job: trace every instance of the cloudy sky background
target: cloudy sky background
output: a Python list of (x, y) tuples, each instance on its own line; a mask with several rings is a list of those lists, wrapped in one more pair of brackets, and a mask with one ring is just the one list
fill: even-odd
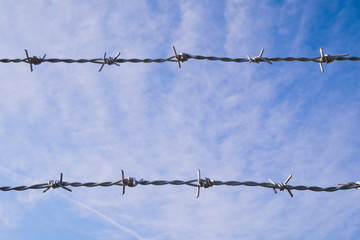
[[(359, 180), (360, 90), (358, 62), (336, 62), (324, 65), (325, 72), (321, 73), (317, 63), (285, 62), (270, 64), (229, 63), (189, 60), (178, 70), (177, 63), (149, 64), (124, 63), (119, 66), (106, 66), (98, 73), (99, 66), (94, 64), (43, 63), (30, 72), (29, 65), (22, 63), (0, 64), (0, 186), (30, 185), (56, 179), (62, 171), (66, 182), (96, 182), (120, 180), (122, 168), (127, 176), (151, 180), (196, 179), (196, 169), (200, 168), (203, 176), (225, 181), (230, 180), (266, 182), (268, 177), (282, 182), (292, 173), (291, 185), (334, 186), (338, 183)], [(360, 56), (360, 4), (355, 1), (65, 1), (22, 1), (0, 1), (0, 58), (25, 58), (24, 48), (32, 55), (41, 56), (46, 53), (48, 58), (100, 58), (106, 51), (109, 57), (121, 51), (121, 58), (165, 58), (173, 55), (171, 46), (175, 45), (178, 52), (211, 56), (244, 57), (257, 56), (263, 47), (265, 57), (319, 57), (319, 46), (328, 54), (348, 53), (352, 56)], [(271, 189), (256, 187), (232, 187), (220, 186), (202, 190), (199, 200), (195, 198), (196, 188), (166, 185), (162, 186), (140, 186), (130, 189), (122, 197), (120, 187), (76, 188), (70, 193), (62, 189), (50, 190), (44, 195), (41, 190), (1, 192), (0, 217), (0, 239), (289, 239), (353, 239), (359, 235), (360, 207), (357, 203), (360, 192), (353, 190), (325, 193), (293, 190), (293, 199), (285, 192), (274, 193)]]

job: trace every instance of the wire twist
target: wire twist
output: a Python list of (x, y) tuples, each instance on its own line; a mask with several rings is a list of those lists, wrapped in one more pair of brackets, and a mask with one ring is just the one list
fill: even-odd
[[(124, 178), (124, 172), (125, 171), (121, 170), (122, 176), (122, 181), (123, 191), (122, 193), (124, 196), (125, 192), (125, 188), (126, 186), (130, 187), (134, 187), (138, 185), (139, 181), (135, 180), (137, 179), (132, 177)], [(144, 179), (139, 180), (141, 181)]]
[(181, 69), (181, 65), (180, 62), (184, 62), (189, 60), (187, 59), (189, 59), (187, 54), (182, 53), (179, 55), (178, 55), (174, 46), (172, 46), (175, 57), (178, 64), (179, 69)]
[(263, 52), (264, 52), (264, 48), (262, 48), (262, 50), (260, 52), (259, 56), (257, 56), (253, 58), (251, 58), (248, 54), (247, 56), (250, 63), (255, 63), (259, 64), (261, 62), (266, 62), (270, 64), (272, 64), (271, 61), (270, 61), (266, 58), (262, 58)]
[(201, 176), (200, 169), (197, 170), (198, 177), (197, 182), (198, 180), (197, 193), (196, 198), (198, 198), (200, 194), (200, 189), (201, 187), (208, 188), (213, 186), (215, 182), (215, 180), (204, 177), (206, 178), (202, 179), (201, 180)]
[[(335, 60), (336, 60), (340, 57), (348, 56), (350, 54), (343, 54), (331, 55), (325, 54), (324, 55), (323, 50), (324, 49), (320, 48), (320, 52), (321, 56), (316, 58), (315, 58), (319, 64), (320, 66), (321, 72), (325, 72), (324, 71), (322, 64), (322, 63), (326, 63), (328, 64), (334, 61)], [(320, 60), (317, 60), (318, 59)]]
[(55, 58), (45, 59), (46, 53), (42, 58), (34, 56), (30, 58), (27, 51), (25, 48), (26, 58), (22, 59), (0, 59), (0, 63), (19, 63), (24, 62), (30, 64), (30, 69), (32, 73), (33, 69), (33, 65), (38, 65), (43, 62), (56, 63), (64, 62), (62, 63), (87, 63), (100, 64), (101, 66), (98, 72), (102, 70), (105, 64), (109, 65), (115, 65), (119, 66), (119, 64), (124, 63), (153, 63), (176, 62), (178, 63), (178, 67), (181, 68), (181, 63), (182, 63), (191, 59), (196, 60), (218, 61), (227, 62), (243, 63), (246, 62), (255, 63), (266, 62), (270, 64), (274, 62), (278, 62), (282, 61), (289, 62), (297, 61), (302, 62), (315, 62), (320, 64), (321, 71), (324, 72), (323, 68), (322, 63), (330, 63), (334, 61), (360, 61), (360, 57), (345, 57), (350, 54), (339, 54), (335, 55), (323, 54), (322, 48), (320, 48), (321, 56), (313, 58), (301, 57), (296, 58), (292, 57), (287, 57), (279, 58), (281, 57), (265, 58), (262, 57), (264, 50), (263, 48), (259, 55), (255, 57), (251, 57), (247, 54), (247, 58), (239, 58), (219, 57), (211, 56), (193, 55), (185, 53), (177, 54), (175, 47), (172, 47), (175, 55), (167, 58), (147, 59), (140, 59), (136, 58), (126, 59), (119, 59), (120, 52), (113, 59), (112, 57), (106, 58), (106, 52), (103, 58), (87, 59), (63, 59)]
[(60, 173), (60, 180), (51, 180), (49, 181), (47, 187), (46, 185), (46, 189), (42, 192), (44, 193), (46, 192), (51, 188), (55, 189), (60, 187), (70, 192), (72, 192), (72, 190), (64, 186), (62, 181), (63, 179), (63, 175), (64, 174)]
[(286, 179), (284, 183), (279, 182), (279, 183), (276, 184), (273, 180), (269, 179), (268, 179), (273, 185), (273, 189), (276, 195), (277, 192), (276, 189), (277, 188), (281, 191), (287, 190), (291, 197), (293, 197), (293, 195), (290, 189), (287, 185), (287, 184), (292, 177), (291, 173), (287, 179)]
[(117, 62), (116, 64), (116, 59), (120, 56), (120, 52), (118, 52), (118, 53), (113, 59), (112, 57), (106, 58), (106, 51), (103, 58), (104, 61), (101, 66), (99, 70), (97, 71), (100, 72), (102, 70), (105, 64), (108, 64), (109, 66), (114, 64), (118, 66), (120, 66)]
[(38, 65), (45, 60), (46, 54), (44, 54), (43, 58), (34, 56), (33, 57), (29, 57), (28, 52), (25, 48), (24, 52), (25, 51), (27, 63), (31, 64), (30, 65), (30, 69), (32, 73), (33, 69), (32, 65), (35, 64), (33, 65)]
[(198, 175), (197, 179), (185, 181), (181, 180), (170, 180), (172, 181), (162, 180), (148, 181), (142, 179), (138, 181), (133, 177), (124, 178), (124, 170), (121, 170), (122, 174), (122, 179), (114, 182), (102, 182), (98, 183), (94, 182), (88, 182), (84, 183), (76, 182), (63, 182), (63, 173), (60, 173), (60, 180), (51, 180), (47, 183), (37, 184), (29, 186), (4, 187), (0, 187), (0, 191), (23, 191), (31, 189), (46, 189), (42, 191), (45, 193), (51, 188), (55, 189), (60, 187), (70, 192), (73, 191), (67, 187), (69, 186), (74, 187), (101, 187), (122, 186), (123, 190), (123, 194), (125, 194), (125, 186), (134, 187), (138, 185), (145, 185), (143, 186), (152, 185), (158, 186), (169, 185), (185, 185), (198, 188), (196, 196), (198, 198), (200, 194), (200, 188), (208, 188), (214, 186), (219, 186), (223, 185), (230, 186), (242, 186), (272, 188), (276, 194), (277, 193), (276, 188), (283, 192), (286, 188), (292, 198), (293, 196), (291, 190), (297, 190), (301, 191), (308, 190), (318, 192), (333, 192), (343, 190), (356, 189), (360, 189), (360, 181), (354, 182), (340, 183), (338, 187), (326, 187), (324, 188), (316, 186), (305, 186), (301, 185), (295, 186), (287, 185), (292, 176), (291, 174), (283, 183), (275, 183), (272, 179), (267, 179), (271, 182), (264, 182), (260, 183), (252, 181), (247, 181), (243, 182), (237, 181), (220, 181), (207, 178), (201, 178), (200, 170), (198, 168)]

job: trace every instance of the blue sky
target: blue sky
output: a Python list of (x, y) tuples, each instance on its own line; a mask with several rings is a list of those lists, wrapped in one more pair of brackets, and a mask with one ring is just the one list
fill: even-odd
[[(30, 185), (58, 178), (63, 171), (65, 181), (96, 182), (120, 180), (122, 168), (126, 175), (147, 180), (196, 179), (196, 169), (200, 168), (203, 176), (225, 181), (230, 180), (266, 182), (268, 178), (283, 182), (292, 173), (291, 185), (334, 186), (338, 183), (359, 180), (360, 91), (358, 62), (336, 62), (324, 65), (325, 72), (321, 73), (317, 63), (288, 62), (269, 64), (230, 63), (189, 60), (179, 70), (176, 63), (150, 64), (125, 63), (120, 66), (105, 66), (100, 74), (98, 65), (90, 64), (42, 63), (31, 72), (25, 63), (0, 64), (0, 186)], [(257, 56), (264, 47), (264, 57), (317, 57), (321, 46), (329, 54), (348, 53), (352, 56), (360, 56), (358, 45), (360, 38), (360, 7), (357, 1), (58, 1), (21, 1), (0, 2), (1, 38), (0, 58), (25, 58), (24, 48), (32, 55), (41, 56), (46, 53), (48, 58), (96, 58), (121, 52), (120, 58), (165, 58), (173, 55), (171, 46), (175, 45), (178, 52), (211, 56), (244, 57)], [(62, 189), (50, 190), (45, 194), (40, 190), (2, 192), (0, 208), (0, 239), (267, 239), (353, 239), (359, 236), (360, 208), (357, 204), (360, 192), (354, 190), (326, 193), (293, 190), (293, 199), (285, 192), (274, 193), (271, 189), (255, 187), (232, 187), (220, 186), (202, 190), (200, 198), (195, 198), (196, 188), (168, 186), (139, 186), (128, 190), (123, 197), (121, 187), (101, 188), (73, 188), (72, 194)]]

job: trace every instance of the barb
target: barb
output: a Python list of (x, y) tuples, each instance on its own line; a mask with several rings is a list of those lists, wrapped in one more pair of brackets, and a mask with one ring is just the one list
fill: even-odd
[(247, 58), (239, 58), (219, 57), (211, 56), (193, 55), (185, 53), (177, 54), (175, 47), (173, 47), (174, 56), (166, 58), (148, 59), (140, 59), (136, 58), (126, 59), (122, 59), (118, 58), (120, 53), (113, 58), (106, 58), (106, 52), (103, 58), (87, 59), (63, 59), (55, 58), (45, 59), (46, 53), (43, 58), (34, 56), (30, 58), (26, 49), (25, 51), (26, 55), (26, 59), (9, 59), (5, 58), (0, 60), (1, 63), (19, 63), (24, 62), (30, 64), (30, 70), (33, 71), (32, 65), (38, 65), (43, 62), (56, 63), (87, 63), (100, 64), (101, 66), (98, 71), (101, 71), (105, 64), (111, 65), (113, 64), (118, 65), (122, 63), (153, 63), (176, 62), (178, 63), (178, 67), (181, 68), (181, 63), (187, 61), (191, 59), (196, 60), (218, 61), (227, 62), (241, 63), (250, 62), (255, 63), (266, 62), (270, 64), (274, 62), (278, 62), (282, 61), (289, 62), (297, 61), (304, 62), (314, 62), (319, 63), (323, 73), (323, 68), (322, 63), (329, 63), (335, 61), (360, 61), (360, 57), (345, 57), (349, 54), (341, 54), (333, 55), (323, 54), (322, 48), (320, 48), (321, 56), (313, 58), (301, 57), (296, 58), (294, 57), (287, 57), (279, 58), (281, 57), (265, 58), (262, 57), (264, 49), (262, 49), (259, 56), (251, 58), (249, 55)]
[(321, 59), (316, 62), (318, 62), (320, 66), (321, 72), (325, 72), (324, 71), (322, 64), (322, 63), (326, 63), (328, 64), (334, 61), (335, 60), (336, 60), (340, 57), (348, 56), (350, 54), (343, 54), (331, 55), (325, 54), (324, 55), (323, 50), (320, 46), (320, 52), (321, 56), (314, 59)]
[[(136, 179), (132, 177), (128, 177), (126, 180), (124, 177), (124, 172), (125, 171), (121, 170), (122, 176), (122, 182), (123, 190), (122, 195), (126, 194), (125, 193), (125, 188), (126, 186), (131, 187), (135, 187), (139, 183)], [(139, 180), (141, 181), (144, 179)]]
[(188, 60), (188, 55), (183, 53), (179, 53), (181, 54), (179, 55), (178, 56), (176, 50), (174, 46), (172, 46), (175, 57), (178, 64), (179, 69), (181, 69), (181, 65), (180, 62), (184, 62)]
[(276, 184), (273, 180), (269, 179), (268, 179), (273, 185), (273, 189), (276, 195), (276, 192), (277, 194), (276, 188), (279, 188), (280, 191), (283, 191), (285, 188), (289, 193), (292, 198), (293, 196), (293, 195), (288, 186), (287, 185), (287, 184), (292, 177), (291, 173), (287, 179), (286, 179), (284, 183), (280, 183), (280, 182)]
[(200, 189), (201, 187), (208, 188), (213, 186), (215, 182), (215, 180), (204, 177), (206, 178), (202, 179), (201, 178), (200, 168), (199, 170), (198, 168), (197, 173), (198, 173), (198, 177), (197, 182), (198, 180), (197, 193), (196, 198), (198, 198), (200, 194)]
[(68, 188), (63, 185), (63, 175), (64, 174), (60, 173), (60, 180), (50, 180), (47, 185), (46, 187), (47, 187), (43, 192), (43, 193), (47, 192), (50, 188), (54, 188), (53, 189), (61, 187), (62, 188), (70, 192), (72, 192), (72, 190)]
[(107, 64), (109, 65), (109, 66), (113, 64), (118, 65), (116, 66), (120, 66), (119, 64), (115, 62), (118, 57), (120, 56), (120, 52), (118, 52), (118, 53), (113, 59), (112, 57), (106, 58), (106, 51), (103, 58), (104, 62), (103, 61), (102, 65), (98, 71), (98, 72), (102, 72), (101, 71), (106, 63)]
[(253, 58), (251, 58), (248, 54), (247, 56), (250, 63), (255, 63), (259, 64), (261, 62), (266, 62), (270, 64), (272, 64), (271, 61), (270, 61), (266, 58), (262, 58), (263, 52), (264, 52), (264, 48), (263, 47), (259, 55), (260, 56), (257, 56)]
[(32, 64), (37, 65), (41, 64), (41, 62), (43, 62), (45, 60), (46, 54), (44, 54), (43, 58), (34, 56), (33, 57), (29, 57), (28, 52), (25, 48), (24, 52), (25, 51), (27, 63), (31, 64), (30, 65), (30, 69), (32, 73), (33, 69)]
[(60, 180), (53, 181), (53, 179), (47, 183), (38, 184), (27, 186), (7, 187), (9, 186), (0, 187), (0, 191), (23, 191), (31, 189), (46, 189), (42, 192), (47, 192), (50, 188), (63, 188), (68, 191), (72, 191), (66, 186), (77, 187), (102, 187), (121, 186), (123, 189), (123, 194), (125, 194), (125, 186), (134, 187), (138, 185), (145, 185), (143, 186), (152, 185), (158, 186), (169, 185), (185, 185), (198, 188), (196, 197), (198, 198), (200, 194), (200, 187), (208, 188), (214, 186), (219, 186), (223, 185), (230, 186), (242, 186), (257, 187), (272, 188), (276, 194), (276, 189), (282, 191), (286, 189), (292, 198), (293, 196), (291, 190), (297, 190), (302, 191), (306, 190), (318, 192), (333, 192), (343, 190), (356, 189), (360, 189), (360, 181), (356, 182), (340, 183), (338, 187), (326, 187), (324, 188), (316, 186), (307, 186), (299, 185), (295, 186), (287, 185), (292, 176), (291, 174), (284, 183), (275, 183), (273, 180), (269, 179), (270, 182), (261, 182), (247, 181), (243, 182), (239, 181), (220, 181), (207, 178), (201, 179), (200, 171), (198, 168), (198, 178), (196, 179), (186, 181), (180, 180), (174, 180), (170, 181), (164, 180), (147, 181), (142, 179), (138, 181), (134, 178), (131, 177), (127, 178), (124, 177), (124, 172), (122, 169), (122, 179), (114, 182), (102, 182), (98, 183), (94, 182), (88, 182), (84, 183), (76, 182), (64, 182), (62, 172), (60, 175)]

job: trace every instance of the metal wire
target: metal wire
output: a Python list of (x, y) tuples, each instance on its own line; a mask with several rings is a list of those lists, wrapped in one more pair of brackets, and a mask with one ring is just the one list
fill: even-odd
[[(208, 56), (196, 55), (184, 54), (188, 59), (203, 60), (215, 61), (232, 62), (241, 63), (245, 62), (249, 62), (249, 60), (245, 58), (234, 58), (222, 57)], [(155, 63), (174, 62), (178, 62), (174, 58), (176, 57), (174, 56), (168, 58), (162, 59), (163, 58), (155, 59), (136, 59), (138, 58), (124, 59), (119, 58), (113, 61), (116, 63)], [(50, 58), (42, 59), (41, 62), (58, 63), (62, 62), (65, 63), (88, 63), (103, 64), (103, 58), (87, 59), (66, 59)], [(319, 63), (319, 60), (316, 58), (298, 57), (300, 58), (288, 57), (281, 58), (279, 57), (275, 57), (273, 58), (264, 58), (264, 60), (259, 59), (258, 62), (264, 62), (267, 60), (273, 62), (287, 61), (288, 62), (298, 61), (303, 62), (314, 62)], [(0, 63), (20, 63), (22, 62), (29, 63), (28, 58), (20, 59), (10, 59), (4, 58), (6, 59), (0, 59)], [(339, 57), (334, 60), (339, 61), (360, 61), (360, 57)]]
[(321, 56), (316, 57), (312, 58), (302, 57), (294, 58), (296, 57), (280, 57), (266, 58), (262, 56), (264, 49), (262, 49), (259, 56), (251, 58), (249, 55), (247, 58), (238, 58), (220, 57), (210, 56), (194, 55), (185, 53), (177, 54), (174, 46), (173, 48), (174, 56), (166, 58), (148, 59), (137, 59), (139, 58), (122, 59), (117, 57), (121, 54), (119, 53), (113, 58), (106, 58), (106, 52), (103, 58), (85, 59), (75, 59), (45, 58), (46, 54), (42, 58), (34, 56), (33, 57), (29, 57), (27, 50), (25, 50), (26, 58), (20, 59), (7, 59), (9, 58), (0, 59), (0, 63), (25, 63), (30, 64), (31, 71), (33, 70), (32, 65), (38, 65), (43, 62), (56, 63), (91, 63), (98, 64), (102, 65), (99, 71), (103, 68), (104, 64), (112, 65), (113, 64), (117, 65), (121, 63), (156, 63), (173, 62), (177, 62), (180, 69), (181, 67), (180, 62), (184, 62), (190, 60), (188, 59), (201, 60), (216, 61), (229, 62), (242, 63), (246, 62), (255, 63), (266, 62), (270, 64), (273, 62), (278, 62), (282, 61), (289, 62), (297, 61), (304, 62), (313, 62), (320, 63), (323, 72), (322, 63), (329, 63), (335, 61), (360, 61), (360, 57), (345, 57), (349, 54), (332, 55), (324, 54), (321, 47), (320, 50)]
[(119, 186), (123, 187), (123, 195), (125, 192), (125, 186), (134, 187), (138, 185), (148, 186), (149, 185), (161, 186), (166, 185), (184, 185), (198, 188), (197, 196), (198, 198), (200, 188), (208, 188), (214, 186), (219, 186), (223, 185), (230, 186), (243, 186), (256, 187), (273, 188), (276, 194), (276, 189), (282, 191), (286, 188), (292, 198), (291, 190), (297, 190), (302, 191), (306, 190), (318, 192), (333, 192), (343, 190), (356, 189), (360, 189), (360, 182), (355, 182), (341, 183), (336, 187), (325, 187), (297, 185), (297, 186), (286, 185), (292, 176), (291, 174), (284, 183), (276, 183), (269, 178), (270, 182), (265, 182), (243, 181), (245, 182), (237, 181), (222, 181), (206, 178), (200, 179), (200, 170), (198, 170), (198, 179), (188, 180), (189, 181), (177, 180), (160, 180), (150, 181), (142, 179), (138, 181), (134, 177), (124, 178), (124, 173), (122, 170), (122, 179), (114, 182), (88, 182), (84, 183), (76, 182), (66, 182), (62, 181), (62, 172), (60, 175), (60, 180), (55, 181), (51, 180), (47, 183), (44, 183), (27, 186), (22, 186), (10, 187), (6, 186), (0, 187), (0, 191), (23, 191), (31, 189), (46, 189), (45, 192), (51, 188), (56, 188), (60, 187), (66, 190), (71, 191), (67, 186), (76, 187), (104, 187)]
[[(87, 63), (104, 64), (104, 59), (102, 58), (88, 59), (63, 59), (53, 58), (49, 58), (47, 59), (42, 59), (41, 62), (60, 63), (60, 62), (67, 63)], [(119, 58), (113, 61), (116, 63), (124, 63), (128, 62), (133, 63), (154, 63), (173, 62), (177, 62), (177, 60), (173, 59), (176, 57), (174, 56), (169, 58), (163, 59), (139, 59), (135, 58), (129, 59), (122, 59)], [(30, 63), (27, 58), (23, 59), (0, 59), (0, 62), (5, 63), (22, 63), (20, 62)]]

